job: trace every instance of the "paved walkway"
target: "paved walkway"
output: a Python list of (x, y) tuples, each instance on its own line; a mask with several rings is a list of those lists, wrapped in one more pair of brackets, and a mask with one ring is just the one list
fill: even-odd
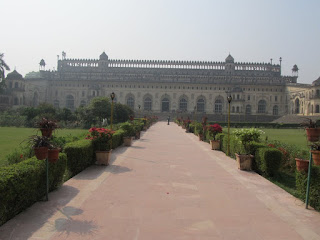
[(212, 151), (207, 143), (200, 142), (195, 135), (186, 133), (175, 124), (168, 125), (164, 122), (159, 122), (142, 135), (141, 139), (134, 142), (132, 147), (123, 147), (116, 149), (113, 153), (112, 165), (108, 167), (93, 166), (68, 181), (57, 191), (50, 193), (48, 202), (38, 202), (24, 212), (0, 227), (0, 239), (60, 239), (141, 240), (194, 240), (199, 239), (240, 240), (289, 240), (301, 239), (312, 240), (320, 239), (320, 214), (312, 210), (306, 210), (303, 203), (255, 173), (237, 170), (235, 161), (227, 157), (222, 152)]

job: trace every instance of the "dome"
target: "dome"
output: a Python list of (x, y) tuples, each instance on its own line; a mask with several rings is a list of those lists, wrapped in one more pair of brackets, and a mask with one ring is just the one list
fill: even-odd
[(108, 57), (106, 53), (104, 52), (100, 55), (99, 60), (108, 60)]
[(293, 72), (298, 72), (299, 70), (296, 64), (295, 64), (292, 69)]
[(227, 58), (225, 60), (226, 63), (234, 63), (234, 58), (229, 54)]
[(23, 80), (23, 78), (21, 74), (19, 74), (15, 69), (14, 71), (8, 74), (6, 79), (11, 80)]
[(312, 86), (319, 86), (320, 84), (320, 76), (318, 79), (312, 82)]

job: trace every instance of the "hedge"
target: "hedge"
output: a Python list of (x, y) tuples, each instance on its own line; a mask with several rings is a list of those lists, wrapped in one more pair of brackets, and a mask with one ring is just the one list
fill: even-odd
[(266, 147), (267, 148), (258, 148), (256, 152), (255, 153), (255, 161), (256, 167), (258, 172), (265, 176), (271, 177), (275, 175), (277, 173), (281, 163), (282, 159), (282, 153), (280, 150)]
[[(0, 168), (0, 225), (1, 225), (22, 211), (30, 206), (35, 202), (40, 200), (46, 195), (46, 165), (45, 161), (40, 161), (33, 157), (22, 162), (8, 166)], [(57, 163), (49, 163), (49, 184), (50, 190), (57, 188), (62, 182), (66, 167), (67, 158), (65, 154), (61, 153), (57, 162)]]
[(123, 136), (124, 138), (125, 131), (121, 129), (118, 130), (113, 134), (112, 139), (112, 149), (118, 148), (117, 147), (122, 145), (123, 141)]
[[(230, 122), (230, 127), (235, 128), (249, 128), (253, 127), (260, 128), (280, 128), (278, 129), (285, 128), (301, 128), (301, 125), (297, 123), (280, 123), (264, 122), (266, 123), (260, 122)], [(209, 122), (208, 124), (218, 123), (218, 124), (222, 126), (226, 126), (229, 124), (226, 122), (218, 122), (214, 121), (216, 122)]]
[(82, 171), (86, 168), (93, 164), (95, 160), (93, 154), (93, 146), (91, 141), (90, 140), (82, 139), (84, 140), (79, 140), (74, 142), (68, 143), (65, 146), (65, 152), (67, 155), (68, 160), (67, 165), (69, 177), (71, 177), (77, 174)]
[[(320, 166), (312, 166), (311, 173), (310, 189), (309, 196), (309, 204), (317, 210), (320, 210)], [(307, 180), (307, 173), (303, 172), (296, 171), (296, 187), (298, 194), (299, 198), (300, 198), (305, 201), (306, 196)]]

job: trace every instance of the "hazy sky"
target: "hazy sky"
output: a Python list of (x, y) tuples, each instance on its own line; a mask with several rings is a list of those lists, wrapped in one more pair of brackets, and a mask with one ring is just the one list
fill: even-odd
[(46, 69), (52, 69), (57, 67), (57, 55), (61, 56), (61, 52), (65, 51), (68, 58), (97, 59), (104, 50), (111, 59), (185, 60), (214, 61), (224, 61), (229, 53), (234, 57), (236, 62), (269, 62), (272, 57), (274, 63), (279, 63), (279, 57), (283, 57), (282, 69), (283, 75), (291, 75), (292, 65), (297, 64), (300, 70), (298, 81), (302, 83), (310, 83), (320, 76), (320, 23), (319, 16), (320, 0), (213, 0), (80, 0), (0, 0), (2, 27), (0, 42), (0, 51), (5, 54), (5, 60), (13, 71), (15, 66), (17, 71), (24, 75), (31, 71), (38, 71), (39, 63), (42, 58), (46, 61)]

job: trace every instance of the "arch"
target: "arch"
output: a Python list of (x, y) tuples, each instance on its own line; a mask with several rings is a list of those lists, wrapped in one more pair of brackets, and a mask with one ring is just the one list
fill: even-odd
[(295, 100), (294, 106), (295, 106), (294, 110), (295, 108), (295, 114), (299, 114), (300, 113), (299, 109), (300, 111), (300, 102), (298, 98)]
[(34, 92), (32, 103), (33, 106), (35, 107), (39, 105), (39, 96), (38, 92)]
[(183, 95), (183, 96), (180, 97), (179, 102), (179, 110), (185, 112), (187, 111), (188, 107), (188, 99), (187, 97)]
[(260, 100), (258, 103), (258, 113), (266, 113), (266, 108), (267, 104), (265, 100)]
[(86, 101), (84, 100), (83, 99), (80, 103), (80, 107), (82, 107), (86, 106)]
[(252, 111), (252, 109), (251, 105), (246, 105), (246, 113), (245, 111), (246, 115), (250, 115)]
[(143, 105), (143, 110), (150, 111), (152, 110), (152, 96), (150, 95), (146, 95), (144, 96)]
[(203, 96), (201, 96), (199, 97), (198, 98), (196, 103), (197, 107), (197, 112), (205, 112), (205, 98)]
[(15, 97), (14, 100), (14, 105), (19, 105), (19, 101), (18, 97)]
[(276, 104), (273, 108), (273, 115), (276, 115), (274, 116), (279, 115), (279, 108)]
[(164, 97), (161, 101), (161, 111), (164, 112), (169, 112), (170, 110), (170, 101), (168, 97)]
[(74, 108), (74, 97), (71, 95), (67, 95), (66, 98), (66, 108), (70, 109), (71, 110), (75, 109)]
[(223, 99), (224, 98), (220, 97), (216, 99), (214, 105), (214, 112), (217, 113), (222, 113), (223, 109)]
[(55, 108), (59, 108), (60, 106), (59, 100), (54, 100), (53, 104)]
[(132, 109), (134, 109), (135, 101), (134, 96), (132, 94), (128, 94), (126, 97), (126, 104)]

